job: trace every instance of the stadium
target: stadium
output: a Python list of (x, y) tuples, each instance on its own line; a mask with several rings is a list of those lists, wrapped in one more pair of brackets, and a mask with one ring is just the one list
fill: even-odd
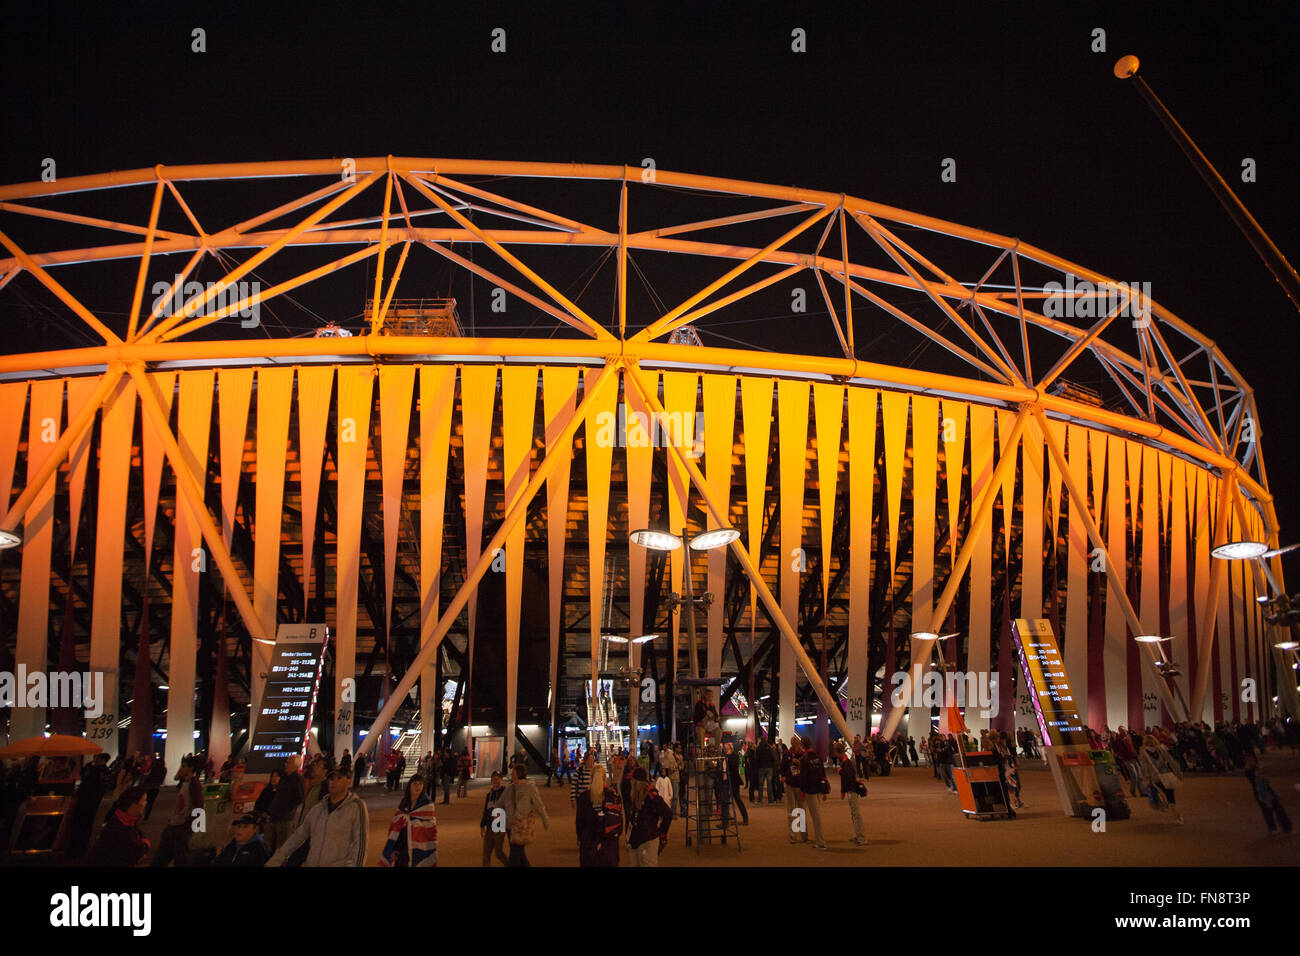
[[(1012, 620), (1047, 618), (1059, 640), (1074, 695), (1092, 728), (1264, 718), (1297, 711), (1293, 658), (1267, 602), (1284, 593), (1280, 559), (1219, 560), (1211, 552), (1233, 541), (1280, 545), (1253, 393), (1221, 347), (1158, 303), (1162, 275), (1116, 280), (1021, 241), (843, 194), (633, 167), (386, 157), (138, 169), (0, 187), (0, 309), (61, 330), (59, 346), (0, 356), (0, 493), (10, 548), (0, 556), (4, 669), (106, 673), (104, 711), (92, 720), (72, 708), (11, 708), (8, 738), (83, 731), (112, 754), (165, 746), (167, 764), (204, 749), (217, 761), (247, 746), (279, 627), (324, 622), (331, 633), (311, 738), (318, 748), (473, 746), (482, 768), (522, 746), (540, 762), (567, 738), (602, 747), (670, 736), (685, 686), (714, 681), (728, 730), (855, 734), (930, 726), (931, 709), (895, 705), (892, 675), (929, 669), (938, 642), (947, 668), (994, 676), (995, 706), (965, 714), (971, 728), (1031, 726), (1034, 718), (1011, 644)], [(687, 537), (734, 528), (729, 548), (657, 550), (629, 539), (646, 528)]]

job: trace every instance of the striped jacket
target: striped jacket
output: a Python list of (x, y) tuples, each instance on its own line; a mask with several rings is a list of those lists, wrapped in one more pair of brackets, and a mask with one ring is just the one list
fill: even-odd
[(575, 803), (579, 794), (589, 789), (590, 785), (591, 771), (583, 762), (577, 766), (576, 771), (573, 775), (571, 785), (571, 798)]
[(406, 831), (410, 867), (437, 866), (437, 830), (435, 805), (426, 793), (422, 793), (415, 806), (409, 812), (398, 809), (395, 813), (379, 863), (380, 866), (391, 866), (402, 832)]

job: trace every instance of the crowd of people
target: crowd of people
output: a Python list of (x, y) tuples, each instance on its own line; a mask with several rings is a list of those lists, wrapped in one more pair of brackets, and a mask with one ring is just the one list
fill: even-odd
[[(170, 776), (163, 755), (133, 754), (111, 762), (101, 753), (83, 765), (77, 786), (74, 765), (44, 761), (10, 762), (0, 779), (0, 806), (10, 811), (28, 793), (72, 794), (67, 860), (94, 866), (362, 866), (366, 859), (369, 811), (356, 792), (366, 779), (367, 759), (345, 752), (339, 762), (319, 753), (304, 766), (293, 756), (263, 784), (252, 807), (231, 821), (228, 843), (194, 845), (191, 822), (204, 801), (202, 780), (239, 785), (246, 769), (242, 759), (228, 758), (219, 769), (202, 755), (189, 755)], [(994, 755), (1009, 814), (1021, 808), (1020, 761), (1041, 759), (1040, 740), (1024, 728), (1013, 734), (994, 730), (885, 739), (879, 734), (832, 741), (826, 763), (808, 740), (721, 741), (713, 728), (687, 738), (704, 757), (692, 766), (709, 768), (715, 787), (699, 791), (702, 811), (726, 816), (734, 804), (743, 826), (749, 824), (749, 806), (784, 804), (792, 842), (825, 849), (823, 805), (831, 795), (830, 771), (839, 775), (839, 798), (848, 804), (853, 844), (867, 845), (862, 808), (870, 778), (888, 776), (892, 767), (929, 765), (934, 778), (956, 793), (955, 770), (972, 751)], [(545, 769), (545, 787), (568, 784), (578, 862), (584, 866), (657, 865), (674, 820), (686, 815), (681, 793), (691, 754), (679, 743), (643, 746), (639, 754), (558, 749)], [(1291, 820), (1258, 761), (1268, 749), (1300, 750), (1296, 724), (1274, 719), (1265, 723), (1202, 723), (1086, 731), (1094, 750), (1109, 752), (1128, 794), (1184, 822), (1175, 795), (1186, 774), (1243, 774), (1270, 832), (1291, 833)], [(405, 758), (397, 752), (376, 757), (387, 791), (401, 791), (380, 856), (380, 866), (437, 866), (437, 786), (442, 784), (442, 804), (468, 796), (473, 766), (467, 749), (428, 751), (405, 780)], [(481, 865), (529, 866), (528, 848), (551, 821), (538, 785), (529, 779), (528, 758), (517, 752), (506, 773), (493, 773), (480, 810)], [(167, 816), (152, 845), (140, 828), (156, 809)]]

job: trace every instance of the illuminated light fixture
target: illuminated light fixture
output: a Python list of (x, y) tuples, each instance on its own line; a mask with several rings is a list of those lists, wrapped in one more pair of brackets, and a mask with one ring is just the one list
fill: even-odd
[(646, 634), (633, 638), (631, 643), (638, 644), (644, 644), (656, 639), (661, 635), (655, 634)]
[(682, 540), (675, 535), (667, 532), (643, 529), (632, 532), (628, 537), (631, 543), (653, 550), (668, 551), (674, 551), (682, 546)]
[(1300, 548), (1300, 543), (1288, 545), (1276, 548), (1265, 551), (1261, 557), (1268, 559), (1291, 551)]
[(936, 641), (940, 638), (936, 633), (930, 632), (915, 632), (910, 635), (911, 640), (925, 640)]
[(1284, 650), (1294, 650), (1300, 647), (1300, 643), (1293, 640), (1289, 640), (1287, 641), (1279, 642), (1274, 645), (1276, 648)]
[(692, 550), (703, 551), (726, 546), (739, 538), (739, 532), (731, 528), (723, 528), (706, 531), (692, 538), (689, 545)]
[(625, 644), (629, 643), (629, 639), (627, 637), (615, 635), (602, 635), (603, 639), (611, 643), (620, 644)]
[(1167, 637), (1156, 635), (1136, 635), (1133, 640), (1142, 643), (1155, 643), (1173, 641), (1173, 637)]
[(1242, 560), (1258, 558), (1266, 554), (1269, 550), (1268, 546), (1264, 543), (1252, 541), (1240, 541), (1226, 543), (1213, 549), (1211, 553), (1214, 558), (1225, 560)]
[(6, 530), (0, 530), (0, 550), (15, 548), (21, 545), (22, 541), (21, 537), (14, 532)]
[(1270, 603), (1272, 599), (1266, 594), (1256, 596), (1256, 602), (1262, 605)]

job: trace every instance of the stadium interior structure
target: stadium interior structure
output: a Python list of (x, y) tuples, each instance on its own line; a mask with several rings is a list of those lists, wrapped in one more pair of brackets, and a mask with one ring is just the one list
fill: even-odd
[[(217, 758), (244, 745), (278, 623), (324, 620), (332, 632), (314, 739), (338, 753), (397, 730), (400, 747), (497, 737), (541, 756), (565, 734), (599, 744), (672, 732), (677, 682), (690, 672), (688, 629), (670, 601), (684, 579), (713, 602), (699, 611), (701, 675), (718, 679), (727, 721), (788, 737), (821, 719), (850, 734), (902, 726), (890, 675), (932, 667), (933, 635), (944, 633), (947, 662), (967, 674), (1001, 673), (993, 715), (968, 707), (971, 727), (1032, 722), (1011, 655), (1010, 619), (1048, 617), (1060, 638), (1074, 691), (1093, 727), (1296, 714), (1294, 656), (1264, 602), (1281, 591), (1281, 562), (1213, 560), (1214, 546), (1243, 539), (1279, 546), (1253, 393), (1220, 348), (1143, 292), (1020, 241), (850, 196), (634, 167), (386, 157), (144, 169), (0, 187), (0, 307), (18, 335), (0, 361), (0, 497), (16, 547), (0, 554), (4, 669), (106, 672), (105, 715), (88, 723), (78, 711), (12, 708), (11, 740), (53, 729), (89, 734), (112, 753), (165, 744), (169, 766), (198, 748)], [(741, 533), (728, 550), (660, 552), (628, 543), (642, 527), (692, 535), (727, 526)], [(927, 708), (912, 708), (908, 731), (929, 726)]]

